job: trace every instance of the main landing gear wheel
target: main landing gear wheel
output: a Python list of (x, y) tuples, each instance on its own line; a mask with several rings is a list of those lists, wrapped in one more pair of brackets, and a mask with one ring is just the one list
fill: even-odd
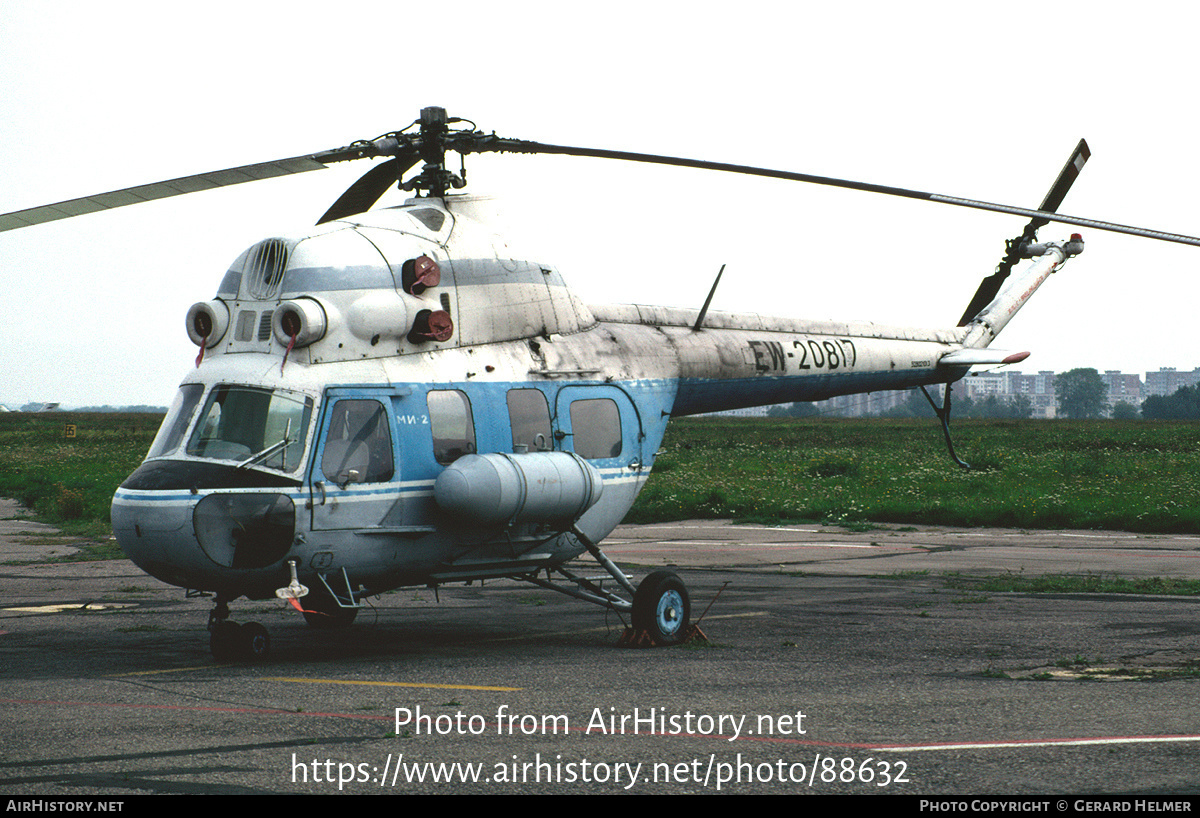
[(213, 657), (218, 663), (251, 662), (261, 661), (268, 654), (270, 646), (270, 639), (266, 628), (259, 623), (253, 622), (242, 625), (226, 620), (213, 623), (210, 633), (210, 647)]
[(682, 642), (687, 634), (690, 615), (690, 599), (685, 584), (673, 571), (661, 570), (650, 573), (639, 585), (633, 599), (632, 621), (634, 630), (647, 632), (656, 644), (667, 645)]

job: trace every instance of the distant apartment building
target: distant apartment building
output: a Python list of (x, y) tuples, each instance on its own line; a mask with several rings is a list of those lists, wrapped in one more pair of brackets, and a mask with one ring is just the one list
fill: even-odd
[(1194, 386), (1200, 382), (1200, 367), (1189, 372), (1185, 371), (1179, 371), (1173, 368), (1161, 368), (1156, 372), (1147, 372), (1143, 392), (1145, 397), (1156, 395), (1164, 396), (1172, 394), (1184, 386)]
[(899, 391), (884, 391), (840, 396), (816, 403), (818, 410), (824, 415), (847, 417), (860, 417), (883, 414), (908, 400), (910, 393), (909, 389)]
[(1101, 376), (1107, 386), (1106, 403), (1110, 411), (1116, 404), (1124, 402), (1139, 407), (1143, 399), (1143, 384), (1140, 376), (1135, 374), (1126, 374), (1113, 370), (1107, 370)]
[(1033, 374), (1006, 370), (971, 373), (960, 382), (965, 394), (974, 401), (984, 400), (991, 395), (1000, 400), (1010, 400), (1019, 395), (1023, 395), (1029, 399), (1033, 408), (1033, 417), (1051, 418), (1055, 416), (1057, 408), (1054, 384), (1055, 372), (1046, 370)]

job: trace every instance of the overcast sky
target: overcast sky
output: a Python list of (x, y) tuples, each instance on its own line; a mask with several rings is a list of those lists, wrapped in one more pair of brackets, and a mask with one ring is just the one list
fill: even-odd
[[(1094, 155), (1060, 210), (1066, 214), (1198, 234), (1194, 41), (1200, 7), (1189, 3), (703, 3), (408, 3), (207, 2), (200, 4), (3, 0), (0, 17), (0, 213), (209, 170), (324, 150), (407, 126), (425, 105), (439, 105), (503, 136), (782, 168), (1036, 208), (1080, 136), (1087, 138)], [(469, 191), (501, 197), (513, 244), (558, 267), (588, 301), (658, 303), (698, 308), (719, 266), (729, 265), (713, 309), (935, 326), (952, 325), (1025, 219), (794, 183), (563, 157), (468, 157)], [(187, 307), (212, 297), (228, 263), (255, 240), (310, 225), (367, 166), (354, 162), (345, 167), (241, 186), (0, 234), (0, 403), (167, 404), (197, 354), (183, 328)], [(1087, 250), (1052, 277), (994, 345), (1033, 351), (1023, 371), (1087, 366), (1131, 372), (1200, 365), (1194, 304), (1200, 291), (1200, 249), (1084, 230)], [(1066, 238), (1075, 228), (1049, 226), (1040, 238)]]

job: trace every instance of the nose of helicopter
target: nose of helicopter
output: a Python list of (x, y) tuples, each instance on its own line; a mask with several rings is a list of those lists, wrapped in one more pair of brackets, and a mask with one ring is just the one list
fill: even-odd
[(117, 490), (111, 505), (111, 520), (114, 534), (123, 551), (139, 568), (162, 581), (183, 587), (191, 587), (187, 578), (203, 567), (203, 555), (191, 526), (193, 510), (198, 498), (187, 493)]
[(163, 581), (183, 588), (244, 593), (246, 588), (277, 579), (274, 569), (289, 551), (295, 535), (295, 512), (293, 500), (287, 495), (267, 492), (216, 492), (200, 494), (176, 491), (143, 491), (120, 488), (113, 497), (111, 512), (113, 531), (124, 552), (139, 568)]

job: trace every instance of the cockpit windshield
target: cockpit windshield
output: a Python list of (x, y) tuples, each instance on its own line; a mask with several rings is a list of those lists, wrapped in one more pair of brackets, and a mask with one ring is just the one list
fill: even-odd
[[(186, 455), (231, 462), (235, 465), (261, 467), (292, 473), (300, 468), (313, 407), (313, 399), (298, 393), (245, 386), (218, 385), (210, 391), (185, 448)], [(182, 387), (148, 456), (159, 457), (170, 454), (178, 447), (196, 412), (203, 390), (201, 385), (193, 384)]]
[(181, 387), (167, 413), (163, 423), (153, 442), (147, 455), (147, 459), (159, 457), (172, 453), (179, 447), (194, 415), (204, 391), (203, 384), (186, 384)]

